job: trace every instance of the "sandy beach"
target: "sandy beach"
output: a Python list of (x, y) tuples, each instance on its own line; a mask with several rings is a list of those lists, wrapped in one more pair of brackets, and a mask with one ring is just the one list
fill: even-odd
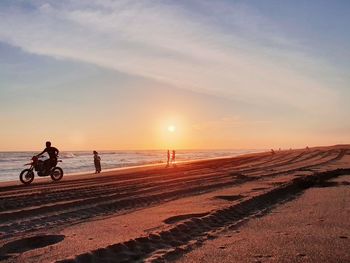
[(334, 146), (260, 153), (227, 158), (180, 163), (173, 167), (166, 168), (158, 165), (104, 172), (98, 175), (88, 174), (65, 177), (59, 182), (36, 178), (30, 186), (22, 186), (19, 181), (0, 183), (0, 261), (7, 262), (161, 262), (168, 261), (191, 262), (349, 262), (350, 236), (349, 210), (350, 192), (350, 145)]
[(209, 242), (181, 258), (178, 262), (335, 262), (350, 262), (350, 255), (349, 251), (350, 241), (349, 205), (350, 199), (350, 175), (345, 175), (311, 188), (301, 195), (295, 196), (295, 199), (279, 206), (263, 217), (258, 216), (252, 219), (240, 228), (228, 230), (223, 234), (218, 235), (216, 239)]
[(215, 262), (350, 263), (350, 103), (350, 33), (350, 1), (300, 1), (188, 0), (184, 1), (122, 0), (1, 0), (0, 8), (0, 263), (16, 263)]

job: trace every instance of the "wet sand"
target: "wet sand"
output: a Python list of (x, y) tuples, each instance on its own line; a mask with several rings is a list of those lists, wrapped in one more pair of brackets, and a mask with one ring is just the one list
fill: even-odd
[[(250, 229), (249, 224), (255, 220), (259, 222), (272, 215), (274, 210), (296, 201), (315, 186), (335, 177), (350, 174), (350, 145), (322, 147), (289, 151), (279, 151), (274, 154), (268, 153), (251, 154), (238, 157), (183, 163), (173, 167), (152, 166), (106, 172), (96, 175), (83, 175), (66, 177), (60, 182), (52, 182), (48, 179), (36, 180), (29, 186), (23, 186), (16, 182), (0, 184), (0, 260), (8, 262), (159, 262), (171, 260), (196, 261), (198, 257), (191, 255), (214, 242), (219, 242), (225, 233), (239, 229)], [(263, 239), (252, 232), (247, 243), (242, 244), (242, 249), (257, 242), (262, 246)], [(249, 262), (256, 260), (264, 261), (267, 258), (253, 258), (249, 255), (243, 258)], [(202, 253), (201, 261), (211, 262), (209, 254)], [(276, 225), (270, 227), (278, 229), (285, 227), (281, 222), (276, 221)], [(220, 255), (224, 255), (224, 250), (214, 246), (214, 250)], [(282, 259), (283, 248), (273, 257)], [(297, 205), (302, 212), (303, 205)]]

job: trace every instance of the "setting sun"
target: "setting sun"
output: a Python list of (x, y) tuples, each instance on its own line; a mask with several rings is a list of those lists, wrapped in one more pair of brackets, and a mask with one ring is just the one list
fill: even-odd
[(169, 125), (171, 126), (168, 126), (168, 131), (170, 132), (174, 132), (176, 129), (177, 128), (173, 125)]
[(154, 128), (153, 132), (154, 143), (158, 149), (163, 149), (169, 149), (167, 148), (176, 149), (180, 149), (188, 148), (191, 136), (189, 129), (191, 125), (189, 121), (182, 112), (178, 112), (177, 114), (169, 113), (165, 115), (160, 117), (157, 122), (154, 123)]

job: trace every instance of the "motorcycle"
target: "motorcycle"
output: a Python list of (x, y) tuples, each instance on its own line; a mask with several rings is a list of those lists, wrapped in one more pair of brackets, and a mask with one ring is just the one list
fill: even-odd
[[(60, 181), (63, 176), (63, 171), (60, 167), (56, 166), (57, 164), (49, 169), (45, 169), (44, 161), (40, 159), (36, 156), (33, 156), (30, 163), (24, 164), (26, 165), (30, 165), (30, 169), (24, 169), (20, 174), (20, 180), (23, 184), (28, 185), (34, 180), (34, 171), (38, 172), (37, 173), (37, 176), (42, 177), (51, 176), (52, 181)], [(57, 162), (62, 162), (62, 160), (57, 160)]]

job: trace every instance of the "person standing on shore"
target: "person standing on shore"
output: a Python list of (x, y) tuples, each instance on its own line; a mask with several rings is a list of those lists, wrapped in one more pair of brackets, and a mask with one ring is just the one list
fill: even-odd
[(175, 164), (175, 150), (172, 151), (172, 156), (171, 161), (174, 166)]
[(171, 151), (167, 150), (167, 166), (166, 167), (170, 166), (169, 165), (170, 159), (170, 152)]
[(100, 173), (101, 171), (101, 162), (100, 164), (101, 159), (97, 152), (95, 151), (93, 151), (94, 157), (95, 173)]

